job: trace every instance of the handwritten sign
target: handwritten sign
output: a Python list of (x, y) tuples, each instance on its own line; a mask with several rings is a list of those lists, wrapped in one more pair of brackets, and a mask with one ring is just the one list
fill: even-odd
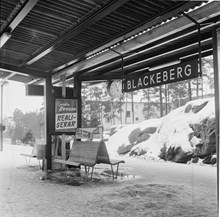
[(92, 133), (93, 130), (82, 128), (78, 128), (76, 131), (76, 139), (91, 139)]
[(102, 139), (103, 129), (102, 127), (97, 127), (95, 128), (77, 128), (76, 131), (76, 139), (81, 139), (92, 140), (96, 134), (97, 136), (98, 134), (98, 138)]
[(55, 110), (56, 108), (55, 119), (55, 131), (58, 132), (69, 132), (75, 130), (77, 127), (77, 101), (74, 99), (56, 99)]

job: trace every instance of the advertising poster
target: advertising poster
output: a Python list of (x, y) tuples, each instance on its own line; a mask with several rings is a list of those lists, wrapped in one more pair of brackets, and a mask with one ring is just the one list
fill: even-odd
[(70, 132), (76, 129), (77, 127), (77, 100), (75, 99), (56, 99), (55, 108), (55, 131), (58, 132)]

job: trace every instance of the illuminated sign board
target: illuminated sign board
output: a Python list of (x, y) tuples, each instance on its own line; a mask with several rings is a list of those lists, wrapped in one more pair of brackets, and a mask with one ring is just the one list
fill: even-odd
[(77, 100), (75, 99), (66, 99), (62, 98), (64, 99), (56, 99), (55, 110), (55, 131), (58, 132), (70, 132), (76, 129), (77, 127)]
[(128, 92), (136, 90), (148, 88), (165, 84), (191, 79), (198, 77), (198, 61), (196, 60), (192, 60), (194, 61), (191, 61), (175, 65), (163, 68), (153, 71), (148, 72), (140, 75), (135, 75), (129, 76), (125, 78), (123, 84), (124, 86), (123, 91)]

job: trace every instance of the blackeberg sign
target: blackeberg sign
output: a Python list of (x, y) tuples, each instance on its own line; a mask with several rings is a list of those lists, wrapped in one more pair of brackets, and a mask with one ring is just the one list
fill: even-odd
[(198, 77), (198, 61), (196, 60), (195, 60), (175, 65), (159, 69), (159, 70), (152, 71), (139, 75), (133, 75), (125, 78), (123, 83), (125, 92), (128, 92), (136, 90), (148, 88), (165, 84), (170, 83), (177, 82), (181, 81)]

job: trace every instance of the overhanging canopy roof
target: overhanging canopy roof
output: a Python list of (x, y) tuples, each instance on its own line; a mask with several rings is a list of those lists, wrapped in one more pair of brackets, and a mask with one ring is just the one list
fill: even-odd
[[(212, 27), (220, 24), (220, 2), (214, 1), (198, 1), (150, 0), (84, 0), (80, 1), (74, 0), (16, 0), (12, 1), (1, 0), (1, 37), (9, 38), (0, 50), (0, 75), (3, 80), (14, 80), (29, 84), (33, 83), (37, 84), (42, 83), (42, 78), (52, 74), (54, 84), (59, 84), (61, 74), (65, 74), (71, 85), (73, 76), (77, 75), (84, 81), (115, 79), (122, 77), (122, 56), (123, 58), (123, 67), (125, 75), (145, 72), (148, 68), (177, 60), (185, 61), (189, 58), (198, 58), (199, 53), (198, 44), (198, 24), (200, 24), (201, 51), (203, 56), (212, 54)], [(183, 13), (188, 14), (192, 19), (187, 18)]]

